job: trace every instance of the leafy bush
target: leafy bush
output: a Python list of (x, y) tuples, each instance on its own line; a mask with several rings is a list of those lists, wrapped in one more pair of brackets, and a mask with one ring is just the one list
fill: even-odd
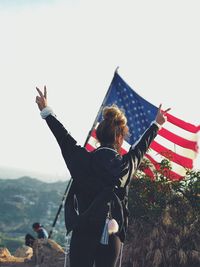
[[(171, 169), (169, 160), (162, 160), (159, 171), (155, 171), (155, 180), (146, 175), (142, 172), (138, 171), (131, 183), (129, 194), (129, 207), (131, 214), (131, 220), (136, 218), (145, 221), (154, 222), (159, 219), (163, 211), (169, 205), (175, 205), (180, 206), (183, 202), (188, 205), (192, 207), (193, 211), (193, 216), (197, 216), (200, 212), (200, 171), (188, 170), (185, 177), (181, 181), (173, 180), (166, 174)], [(184, 212), (179, 206), (180, 211)]]
[(179, 181), (172, 180), (170, 170), (171, 166), (169, 160), (164, 160), (161, 164), (159, 169), (155, 173), (155, 179), (153, 180), (142, 172), (138, 171), (130, 186), (129, 197), (130, 220), (126, 244), (125, 244), (123, 256), (123, 267), (133, 267), (131, 266), (144, 267), (150, 266), (159, 267), (200, 267), (200, 230), (199, 226), (200, 222), (200, 171), (187, 171), (185, 177)]

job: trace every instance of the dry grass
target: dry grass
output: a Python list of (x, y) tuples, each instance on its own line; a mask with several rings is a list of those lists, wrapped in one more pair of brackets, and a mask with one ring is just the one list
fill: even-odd
[(180, 210), (176, 207), (171, 206), (166, 209), (158, 222), (152, 224), (135, 220), (130, 225), (127, 243), (125, 244), (123, 256), (123, 267), (200, 267), (200, 228), (199, 226), (200, 222), (199, 218), (192, 218), (190, 209), (183, 211), (186, 212), (185, 223), (182, 223), (181, 218), (179, 218)]

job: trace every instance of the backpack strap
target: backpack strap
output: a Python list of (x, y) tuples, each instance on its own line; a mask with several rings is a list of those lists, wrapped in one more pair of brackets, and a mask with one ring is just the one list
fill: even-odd
[(131, 155), (129, 158), (129, 162), (130, 166), (128, 178), (125, 184), (125, 188), (126, 187), (129, 185), (131, 178), (133, 168), (133, 164), (131, 159)]

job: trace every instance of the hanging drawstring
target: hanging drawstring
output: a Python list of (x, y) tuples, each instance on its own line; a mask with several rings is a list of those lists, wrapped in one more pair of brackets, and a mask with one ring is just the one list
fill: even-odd
[(108, 245), (109, 239), (109, 235), (112, 234), (117, 233), (119, 229), (119, 226), (116, 220), (112, 218), (111, 213), (111, 203), (109, 203), (109, 208), (105, 223), (102, 235), (100, 241), (100, 243), (104, 245)]
[(69, 244), (70, 240), (69, 242), (70, 238), (69, 236), (65, 236), (66, 241), (64, 255), (65, 253), (64, 266), (65, 267), (67, 267), (67, 260), (69, 249)]
[(102, 245), (108, 245), (109, 237), (108, 229), (108, 225), (111, 215), (111, 203), (108, 203), (108, 207), (109, 207), (107, 215), (105, 222), (104, 228), (103, 231), (100, 242)]
[(65, 256), (64, 263), (64, 267), (67, 267), (67, 247), (65, 247), (65, 253), (64, 251)]
[(124, 244), (122, 243), (121, 242), (120, 254), (119, 263), (119, 267), (123, 266), (122, 265), (122, 261), (123, 249)]

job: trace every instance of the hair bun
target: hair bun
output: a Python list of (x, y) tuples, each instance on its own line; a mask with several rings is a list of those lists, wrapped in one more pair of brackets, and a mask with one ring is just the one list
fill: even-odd
[(109, 123), (117, 125), (123, 125), (127, 123), (127, 122), (124, 112), (115, 105), (113, 105), (109, 107), (105, 107), (103, 111), (103, 119)]
[(114, 105), (110, 106), (105, 106), (102, 113), (103, 119), (99, 124), (96, 131), (97, 140), (99, 141), (101, 145), (106, 145), (113, 146), (117, 151), (120, 149), (121, 145), (119, 142), (119, 138), (117, 137), (123, 137), (123, 138), (127, 135), (128, 131), (127, 120), (123, 110), (121, 110), (118, 106)]

